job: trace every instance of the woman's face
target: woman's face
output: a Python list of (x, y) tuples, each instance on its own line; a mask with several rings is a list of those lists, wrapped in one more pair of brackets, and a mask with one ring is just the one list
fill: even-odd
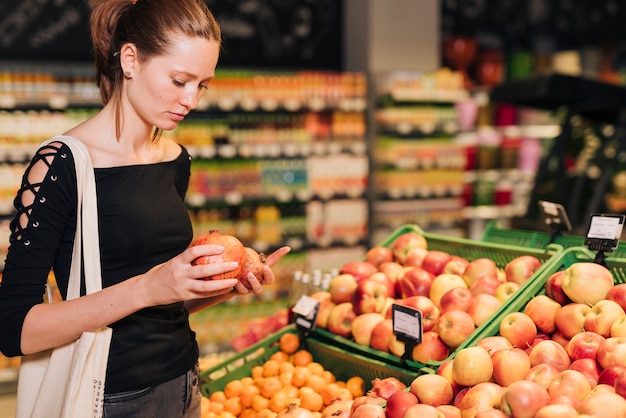
[(132, 73), (132, 78), (126, 80), (127, 88), (127, 98), (133, 110), (144, 123), (165, 130), (174, 129), (181, 120), (192, 110), (196, 108), (200, 97), (207, 87), (208, 82), (213, 78), (219, 55), (219, 43), (215, 41), (209, 41), (203, 38), (178, 36), (172, 39), (170, 51), (163, 55), (153, 57), (137, 64)]

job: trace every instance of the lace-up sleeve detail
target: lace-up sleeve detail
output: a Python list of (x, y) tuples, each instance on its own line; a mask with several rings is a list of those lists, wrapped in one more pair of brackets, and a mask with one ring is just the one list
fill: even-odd
[(42, 302), (47, 278), (51, 268), (68, 264), (72, 253), (66, 249), (71, 248), (75, 228), (76, 194), (76, 178), (73, 159), (69, 148), (61, 142), (53, 142), (38, 150), (24, 174), (21, 185), (14, 201), (16, 213), (10, 224), (10, 244), (0, 288), (0, 350), (6, 355), (21, 355), (19, 347), (22, 323), (29, 309), (34, 305)]

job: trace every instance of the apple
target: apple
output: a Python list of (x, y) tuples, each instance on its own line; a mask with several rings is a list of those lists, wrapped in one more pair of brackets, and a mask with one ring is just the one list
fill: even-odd
[(466, 283), (469, 288), (475, 281), (476, 281), (482, 277), (487, 276), (498, 277), (498, 267), (492, 259), (483, 257), (484, 258), (478, 258), (469, 262), (462, 276)]
[(565, 336), (557, 329), (551, 335), (551, 339), (558, 343), (564, 347), (566, 346), (570, 339)]
[(378, 271), (384, 273), (391, 281), (395, 283), (398, 279), (404, 272), (404, 266), (394, 261), (389, 262), (385, 262), (381, 263), (378, 267)]
[(406, 343), (398, 338), (393, 333), (388, 342), (388, 352), (398, 357), (404, 357), (406, 350)]
[(450, 260), (445, 265), (442, 273), (447, 274), (456, 274), (462, 276), (466, 268), (469, 263), (469, 261), (463, 257), (456, 255), (452, 255)]
[(316, 318), (316, 326), (324, 329), (328, 329), (328, 321), (330, 317), (331, 310), (337, 305), (329, 299), (325, 299), (320, 302)]
[(453, 400), (454, 393), (452, 385), (445, 377), (435, 374), (426, 373), (418, 376), (412, 381), (409, 387), (410, 392), (414, 394), (420, 403), (430, 405), (435, 407), (440, 405), (451, 404)]
[(538, 383), (526, 380), (518, 380), (510, 384), (503, 392), (502, 397), (501, 410), (508, 416), (513, 416), (517, 418), (533, 418), (539, 409), (549, 404), (550, 396), (547, 390)]
[(534, 417), (537, 418), (568, 418), (577, 417), (578, 413), (576, 409), (572, 405), (566, 404), (548, 404), (538, 410)]
[(356, 343), (369, 347), (373, 330), (377, 324), (385, 319), (380, 313), (374, 312), (370, 312), (357, 315), (353, 320), (351, 326), (351, 333)]
[(556, 328), (556, 313), (561, 306), (559, 303), (546, 295), (537, 295), (532, 298), (526, 305), (523, 312), (531, 318), (539, 331), (548, 334), (550, 334), (554, 332)]
[(596, 332), (604, 337), (611, 337), (611, 328), (615, 321), (622, 317), (626, 314), (620, 305), (616, 302), (611, 300), (604, 299), (595, 303), (585, 317), (584, 327), (586, 331)]
[(415, 309), (420, 311), (422, 316), (422, 331), (424, 332), (432, 330), (436, 326), (440, 316), (440, 310), (427, 296), (411, 296), (403, 299), (396, 300), (397, 304)]
[(613, 385), (615, 392), (625, 398), (626, 398), (626, 373), (620, 373), (616, 378)]
[(410, 249), (405, 257), (404, 262), (401, 264), (405, 267), (422, 267), (422, 263), (429, 251), (427, 249), (419, 247)]
[(626, 399), (618, 394), (616, 393), (598, 393), (583, 400), (578, 408), (579, 417), (586, 414), (595, 418), (603, 418), (626, 417)]
[(398, 391), (392, 395), (387, 401), (385, 406), (385, 410), (387, 418), (402, 418), (406, 410), (410, 407), (418, 404), (418, 399), (413, 393), (405, 391)]
[(392, 251), (394, 255), (396, 261), (403, 264), (407, 254), (412, 248), (418, 248), (427, 249), (427, 242), (426, 238), (422, 235), (416, 232), (404, 232), (397, 237), (393, 242), (391, 246)]
[(593, 388), (598, 384), (599, 376), (601, 372), (600, 366), (595, 359), (587, 358), (582, 358), (572, 361), (572, 362), (569, 368), (571, 370), (575, 370), (580, 372), (587, 377), (592, 388)]
[(519, 380), (523, 380), (530, 371), (531, 367), (528, 354), (522, 348), (511, 348), (494, 351), (491, 355), (493, 367), (493, 380), (501, 386), (506, 387)]
[(531, 350), (529, 357), (531, 368), (539, 364), (548, 364), (556, 368), (559, 372), (568, 369), (571, 363), (570, 358), (565, 348), (554, 340), (549, 339), (538, 342)]
[(562, 306), (567, 304), (571, 302), (569, 298), (564, 292), (562, 288), (562, 279), (566, 271), (562, 270), (552, 274), (547, 280), (544, 286), (546, 295), (557, 302)]
[(626, 311), (626, 283), (618, 283), (613, 286), (607, 293), (605, 299), (615, 301)]
[(429, 405), (425, 404), (416, 404), (409, 407), (405, 412), (402, 418), (442, 418), (443, 413), (442, 413), (434, 406)]
[(351, 327), (353, 321), (357, 316), (350, 302), (343, 302), (345, 303), (340, 303), (333, 307), (329, 315), (327, 329), (331, 332), (345, 338), (350, 338), (352, 334)]
[(610, 333), (610, 337), (626, 337), (626, 314), (624, 315), (623, 315), (614, 322), (611, 326)]
[(474, 332), (476, 327), (472, 318), (469, 313), (459, 310), (452, 310), (441, 314), (437, 322), (436, 329), (442, 341), (450, 348), (456, 348), (468, 338)]
[(506, 281), (518, 283), (520, 285), (524, 284), (527, 281), (535, 274), (535, 272), (541, 268), (542, 264), (537, 258), (531, 255), (523, 255), (515, 258), (507, 263), (504, 270), (505, 272)]
[(610, 337), (603, 340), (598, 348), (597, 356), (597, 360), (601, 367), (605, 369), (611, 366), (622, 365), (626, 365), (626, 337)]
[(553, 379), (560, 371), (554, 366), (550, 364), (544, 363), (540, 363), (532, 367), (529, 372), (525, 377), (525, 380), (533, 381), (541, 385), (547, 390)]
[(440, 303), (441, 299), (446, 292), (454, 288), (463, 287), (469, 290), (469, 287), (461, 276), (454, 274), (448, 274), (442, 273), (434, 278), (431, 284), (429, 294), (429, 298), (434, 302), (436, 306), (440, 307)]
[(502, 303), (499, 299), (492, 295), (483, 293), (473, 296), (468, 311), (474, 322), (477, 327), (481, 325), (490, 318), (501, 307)]
[(473, 296), (469, 289), (465, 287), (455, 287), (446, 292), (441, 298), (439, 302), (440, 309), (442, 313), (452, 310), (459, 310), (468, 311)]
[(461, 387), (461, 388), (455, 397), (453, 403), (453, 405), (459, 408), (460, 411), (463, 399), (469, 390), (471, 388), (466, 386), (458, 386)]
[(500, 335), (508, 339), (514, 347), (524, 348), (531, 344), (537, 335), (537, 327), (531, 318), (523, 312), (510, 312), (504, 316), (499, 326), (499, 331)]
[(429, 296), (430, 289), (435, 276), (420, 267), (412, 267), (405, 269), (404, 273), (396, 282), (396, 293), (402, 298), (419, 295), (425, 296)]
[(452, 258), (451, 254), (444, 251), (429, 250), (422, 261), (421, 267), (435, 276), (440, 275), (443, 271), (445, 266)]
[(382, 263), (389, 262), (393, 262), (393, 253), (391, 249), (382, 245), (378, 245), (370, 248), (366, 253), (364, 257), (365, 261), (377, 267), (379, 267)]
[(609, 393), (616, 393), (616, 392), (614, 387), (604, 383), (598, 383), (594, 388), (593, 386), (592, 390), (588, 396), (591, 396), (597, 393), (603, 392), (604, 393), (608, 392)]
[(614, 281), (611, 271), (606, 267), (600, 264), (593, 262), (577, 262), (566, 268), (562, 281), (562, 288), (565, 294), (574, 302), (592, 305), (605, 298), (608, 292), (614, 285)]
[(469, 288), (473, 295), (481, 294), (485, 294), (494, 295), (497, 288), (504, 282), (496, 276), (483, 276), (478, 279), (471, 284)]
[(490, 354), (481, 347), (474, 346), (464, 348), (459, 350), (454, 358), (452, 368), (454, 380), (460, 385), (465, 386), (473, 386), (483, 382), (487, 382), (491, 380), (493, 375), (493, 365)]
[(357, 279), (351, 274), (338, 274), (330, 279), (328, 290), (331, 295), (331, 300), (336, 304), (347, 302), (351, 302), (355, 290), (357, 286)]
[(476, 343), (476, 345), (484, 349), (492, 356), (496, 351), (500, 350), (513, 348), (513, 347), (509, 340), (499, 335), (495, 335), (489, 336), (483, 338)]
[(598, 349), (600, 345), (605, 339), (603, 336), (595, 332), (589, 331), (584, 331), (574, 335), (568, 342), (565, 348), (569, 356), (573, 361), (584, 358), (589, 358), (595, 360), (596, 362)]
[(377, 404), (368, 403), (359, 406), (352, 411), (350, 415), (351, 418), (386, 418), (386, 414), (385, 410), (382, 406)]
[(616, 365), (603, 368), (598, 378), (598, 385), (605, 384), (610, 386), (614, 388), (618, 377), (626, 371), (626, 365)]
[(367, 278), (379, 270), (375, 265), (363, 260), (354, 260), (346, 263), (341, 266), (339, 270), (339, 274), (350, 274), (355, 277), (356, 280), (359, 281)]
[(438, 333), (434, 331), (428, 331), (423, 333), (421, 342), (414, 346), (411, 355), (412, 360), (421, 363), (426, 364), (430, 361), (434, 361), (436, 362), (445, 360), (449, 354), (449, 349), (445, 343), (441, 339)]
[(579, 371), (567, 369), (559, 372), (552, 380), (552, 381), (548, 388), (548, 392), (551, 397), (562, 395), (575, 400), (583, 400), (588, 395), (592, 388), (586, 376)]
[(460, 408), (462, 417), (475, 417), (478, 412), (492, 408), (496, 409), (500, 409), (504, 388), (497, 384), (492, 382), (481, 382), (469, 388), (467, 392), (463, 397), (460, 403)]
[(510, 416), (505, 413), (501, 410), (496, 408), (491, 407), (491, 408), (484, 409), (477, 412), (474, 416), (474, 418), (509, 418)]
[(440, 363), (435, 373), (445, 378), (450, 384), (452, 388), (453, 392), (453, 397), (456, 397), (457, 395), (463, 387), (458, 384), (454, 379), (452, 371), (453, 362), (453, 358), (448, 358)]
[(461, 418), (461, 414), (460, 410), (457, 406), (451, 405), (441, 405), (436, 407), (436, 409), (440, 411), (443, 415), (438, 418)]
[(494, 296), (503, 303), (513, 296), (519, 289), (521, 287), (518, 283), (514, 282), (504, 282), (499, 284), (497, 288), (495, 289)]
[(386, 305), (387, 298), (394, 297), (395, 293), (393, 284), (384, 273), (377, 272), (369, 277), (358, 282), (353, 294), (351, 302), (356, 313), (358, 314), (374, 312), (382, 313), (383, 309)]
[(555, 325), (557, 329), (565, 338), (569, 339), (578, 333), (584, 331), (585, 317), (591, 310), (591, 306), (583, 303), (574, 303), (572, 302), (558, 309), (555, 316)]
[(378, 322), (372, 330), (370, 341), (370, 347), (379, 351), (388, 352), (389, 348), (389, 342), (391, 338), (394, 334), (393, 327), (393, 323), (392, 319), (385, 318), (383, 321)]

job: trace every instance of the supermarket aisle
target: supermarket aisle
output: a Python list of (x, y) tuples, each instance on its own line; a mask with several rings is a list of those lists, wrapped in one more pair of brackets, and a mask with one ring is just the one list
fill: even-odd
[(0, 418), (15, 418), (15, 397), (14, 393), (9, 395), (0, 395)]

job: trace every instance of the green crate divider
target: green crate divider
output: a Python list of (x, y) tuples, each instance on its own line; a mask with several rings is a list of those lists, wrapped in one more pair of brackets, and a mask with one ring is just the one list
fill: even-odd
[[(491, 221), (487, 224), (480, 241), (487, 242), (522, 246), (532, 248), (544, 248), (552, 243), (560, 245), (564, 248), (579, 247), (584, 247), (584, 242), (585, 238), (581, 236), (558, 234), (553, 237), (550, 233), (546, 232), (516, 229), (502, 228), (497, 221)], [(620, 243), (617, 249), (610, 254), (614, 257), (622, 258), (626, 258), (626, 244)]]
[(376, 378), (385, 377), (395, 377), (409, 385), (416, 376), (415, 372), (410, 370), (393, 366), (381, 361), (366, 357), (346, 349), (328, 344), (312, 334), (304, 337), (299, 332), (294, 325), (289, 325), (269, 336), (230, 358), (201, 373), (201, 387), (203, 395), (208, 397), (212, 393), (223, 389), (229, 381), (251, 376), (253, 367), (264, 364), (279, 348), (278, 343), (281, 336), (286, 333), (300, 334), (302, 342), (302, 348), (306, 348), (312, 353), (314, 361), (318, 362), (335, 375), (337, 380), (344, 381), (354, 376), (360, 376), (365, 380), (366, 390), (371, 389), (371, 381)]
[[(544, 248), (532, 248), (485, 242), (461, 238), (450, 237), (424, 232), (418, 225), (408, 224), (398, 228), (379, 245), (390, 246), (402, 233), (413, 232), (421, 234), (427, 239), (429, 250), (438, 250), (461, 256), (470, 260), (486, 257), (494, 260), (498, 267), (504, 268), (508, 262), (522, 255), (532, 255), (536, 257), (542, 262), (542, 266), (533, 277), (523, 284), (516, 294), (523, 293), (546, 269), (550, 269), (552, 264), (558, 260), (558, 256), (563, 252), (563, 247), (557, 244), (552, 244)], [(398, 368), (402, 368), (414, 371), (420, 374), (433, 372), (447, 360), (453, 358), (459, 349), (458, 346), (444, 361), (431, 361), (426, 364), (403, 358), (358, 344), (353, 341), (336, 335), (324, 329), (315, 329), (312, 334), (331, 345), (355, 352), (367, 357), (381, 361)], [(484, 333), (490, 322), (507, 313), (510, 305), (506, 303), (494, 312), (489, 319), (479, 326), (468, 339), (468, 341)]]

